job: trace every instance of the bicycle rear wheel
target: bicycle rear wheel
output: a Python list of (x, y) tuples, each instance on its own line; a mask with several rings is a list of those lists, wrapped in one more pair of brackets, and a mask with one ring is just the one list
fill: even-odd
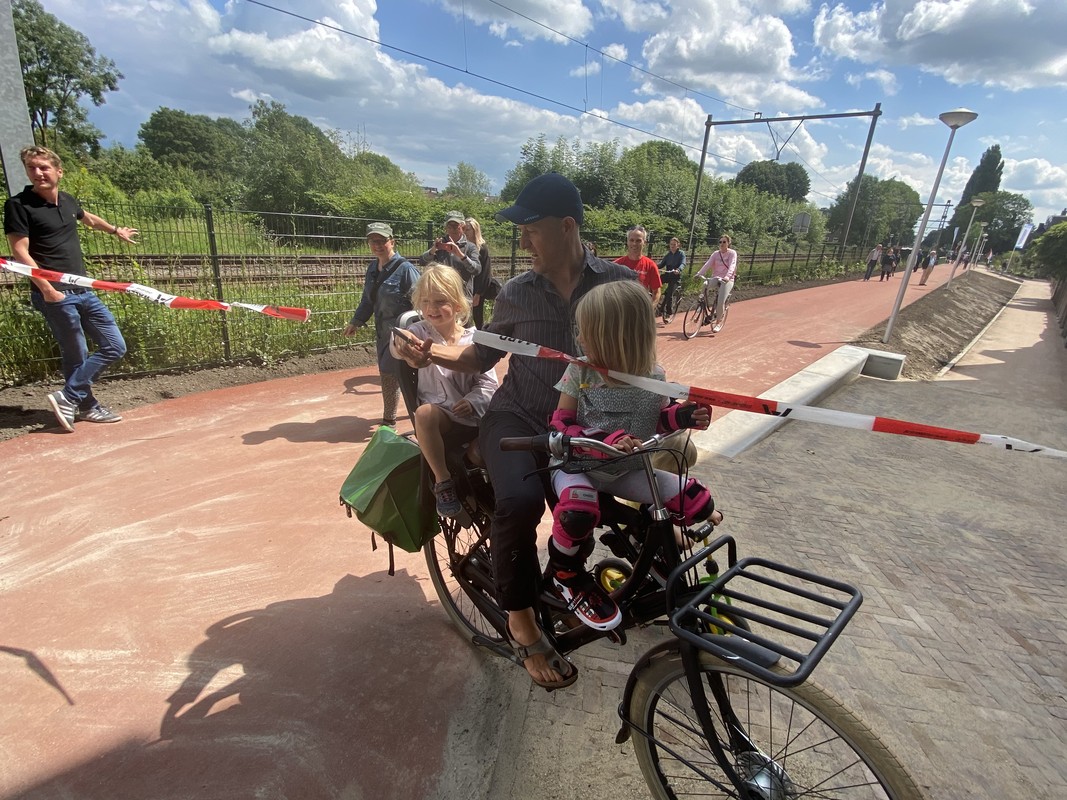
[(683, 321), (683, 333), (686, 339), (691, 339), (695, 337), (703, 326), (707, 312), (703, 300), (698, 298), (692, 307), (687, 311)]
[(466, 528), (455, 519), (440, 517), (442, 532), (423, 547), (432, 583), (447, 614), (467, 640), (478, 634), (494, 642), (504, 642), (497, 630), (483, 613), (471, 593), (495, 607), (496, 602), (493, 593), (493, 569), (488, 538), (482, 535), (488, 524), (488, 520), (474, 521)]
[[(700, 666), (713, 721), (727, 757), (746, 785), (746, 792), (738, 794), (711, 751), (693, 707), (680, 652), (673, 650), (653, 659), (638, 678), (628, 709), (628, 719), (649, 735), (632, 734), (637, 759), (653, 797), (671, 800), (681, 797), (760, 798), (779, 800), (804, 797), (894, 800), (922, 800), (921, 792), (901, 764), (868, 727), (817, 685), (807, 682), (795, 688), (777, 688), (712, 655), (700, 653)], [(722, 685), (734, 716), (753, 747), (733, 747), (721, 738), (727, 729), (710, 687)]]

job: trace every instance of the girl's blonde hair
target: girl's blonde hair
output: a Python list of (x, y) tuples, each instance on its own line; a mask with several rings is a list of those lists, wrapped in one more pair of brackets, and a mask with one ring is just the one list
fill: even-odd
[(480, 225), (476, 219), (472, 217), (468, 217), (465, 221), (465, 225), (470, 226), (474, 234), (472, 242), (480, 248), (484, 243)]
[(413, 287), (412, 298), (413, 307), (417, 310), (421, 310), (422, 304), (433, 294), (437, 293), (445, 296), (454, 308), (457, 321), (462, 325), (466, 326), (470, 320), (471, 310), (470, 302), (465, 293), (463, 281), (455, 269), (446, 265), (432, 264), (425, 268)]
[(637, 375), (649, 375), (656, 364), (656, 326), (651, 300), (646, 289), (636, 280), (620, 280), (595, 287), (580, 300), (576, 309), (576, 320), (589, 360), (597, 366)]

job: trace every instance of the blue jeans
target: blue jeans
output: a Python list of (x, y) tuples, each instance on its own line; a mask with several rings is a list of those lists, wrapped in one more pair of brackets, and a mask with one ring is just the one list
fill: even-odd
[[(63, 390), (65, 397), (85, 412), (99, 403), (92, 393), (91, 386), (106, 367), (123, 357), (126, 352), (126, 344), (111, 312), (92, 291), (78, 294), (68, 293), (58, 303), (47, 303), (39, 292), (31, 292), (31, 303), (44, 317), (60, 348), (65, 384)], [(97, 349), (89, 356), (86, 343), (86, 334), (95, 344)]]

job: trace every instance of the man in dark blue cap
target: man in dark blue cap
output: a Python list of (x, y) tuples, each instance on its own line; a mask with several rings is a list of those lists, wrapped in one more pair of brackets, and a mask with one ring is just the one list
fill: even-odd
[[(565, 687), (577, 679), (577, 668), (559, 656), (538, 627), (533, 608), (539, 587), (540, 569), (536, 544), (536, 529), (546, 507), (542, 482), (523, 477), (545, 464), (542, 456), (527, 452), (502, 452), (498, 446), (501, 438), (538, 435), (547, 431), (549, 418), (558, 405), (559, 392), (554, 388), (566, 368), (563, 362), (512, 355), (505, 377), (480, 424), (479, 444), (494, 488), (497, 504), (492, 525), (492, 546), (498, 601), (509, 614), (510, 642), (536, 684), (549, 688)], [(584, 246), (579, 232), (585, 213), (579, 192), (572, 182), (559, 173), (548, 173), (533, 179), (522, 189), (513, 204), (496, 214), (499, 221), (509, 221), (519, 227), (521, 247), (532, 255), (533, 269), (506, 282), (496, 299), (488, 331), (571, 353), (581, 352), (575, 338), (575, 309), (579, 300), (595, 286), (617, 280), (635, 280), (634, 271), (592, 255)], [(415, 368), (431, 363), (457, 370), (483, 372), (498, 362), (505, 353), (484, 345), (450, 347), (424, 342), (422, 347), (407, 345), (404, 356)], [(597, 602), (597, 597), (575, 598), (575, 603)], [(601, 591), (590, 582), (588, 592)]]

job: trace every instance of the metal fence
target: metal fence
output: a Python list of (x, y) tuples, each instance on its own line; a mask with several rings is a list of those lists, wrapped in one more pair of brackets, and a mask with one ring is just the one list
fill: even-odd
[[(251, 360), (265, 361), (368, 343), (374, 334), (368, 328), (350, 340), (341, 335), (360, 299), (366, 267), (372, 257), (364, 237), (368, 219), (252, 212), (233, 209), (86, 204), (89, 209), (118, 224), (140, 229), (139, 246), (131, 247), (110, 236), (80, 229), (88, 273), (95, 278), (142, 284), (170, 294), (224, 301), (309, 308), (313, 314), (306, 324), (276, 319), (249, 311), (215, 312), (172, 310), (123, 293), (101, 292), (101, 297), (112, 310), (127, 341), (128, 355), (109, 372), (131, 374), (200, 367)], [(0, 334), (5, 344), (0, 353), (0, 383), (17, 385), (53, 377), (60, 371), (58, 351), (42, 317), (30, 307), (24, 278), (0, 270)], [(758, 240), (739, 254), (739, 281), (753, 283), (782, 282), (843, 274), (864, 256), (865, 249), (803, 243), (785, 247), (776, 242), (769, 252), (761, 252)], [(392, 221), (399, 252), (413, 260), (431, 246), (440, 226), (432, 222)], [(519, 248), (516, 229), (508, 241), (489, 241), (495, 273), (504, 280), (529, 268), (530, 260)], [(625, 231), (619, 231), (615, 243), (601, 233), (600, 256), (612, 258), (625, 253)], [(710, 248), (689, 257), (690, 271), (699, 267), (712, 253)], [(651, 247), (649, 255), (658, 260), (667, 247)]]

